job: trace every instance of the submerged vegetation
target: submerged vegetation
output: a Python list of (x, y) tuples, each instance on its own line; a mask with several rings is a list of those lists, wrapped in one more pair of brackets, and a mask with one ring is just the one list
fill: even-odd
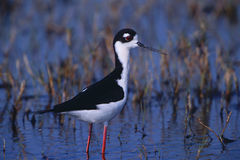
[[(112, 48), (112, 39), (115, 32), (121, 28), (126, 27), (134, 28), (138, 33), (139, 39), (150, 45), (167, 50), (168, 55), (148, 54), (149, 51), (138, 49), (131, 54), (131, 69), (129, 77), (129, 93), (127, 106), (122, 112), (120, 116), (127, 120), (131, 119), (126, 112), (138, 113), (137, 121), (131, 124), (118, 122), (123, 126), (128, 124), (136, 133), (141, 135), (140, 143), (130, 151), (120, 151), (131, 157), (145, 159), (152, 157), (162, 159), (182, 155), (182, 159), (200, 159), (204, 157), (213, 158), (220, 157), (229, 143), (236, 143), (237, 148), (232, 147), (234, 151), (239, 151), (239, 142), (240, 78), (240, 46), (239, 18), (240, 6), (237, 0), (202, 1), (188, 0), (166, 1), (116, 1), (112, 0), (103, 2), (91, 1), (44, 1), (38, 0), (31, 2), (20, 0), (13, 1), (3, 0), (0, 3), (0, 102), (0, 132), (3, 148), (1, 154), (1, 159), (15, 158), (20, 159), (32, 157), (39, 159), (38, 155), (32, 154), (27, 146), (26, 130), (31, 126), (36, 127), (42, 132), (44, 128), (54, 128), (54, 123), (48, 124), (50, 120), (32, 116), (29, 112), (41, 109), (48, 109), (54, 104), (67, 100), (85, 87), (99, 80), (110, 72), (114, 66), (114, 56)], [(181, 125), (183, 151), (175, 154), (160, 146), (167, 142), (175, 143), (174, 138), (155, 145), (152, 134), (146, 124), (154, 126), (159, 125), (162, 131), (160, 137), (167, 138), (167, 134), (174, 131), (174, 124)], [(81, 123), (70, 117), (58, 116), (49, 116), (52, 121), (58, 121), (60, 125), (65, 124), (75, 131), (80, 127), (76, 125)], [(213, 155), (203, 149), (210, 148), (214, 140), (221, 148), (218, 155)], [(119, 141), (120, 146), (127, 144), (127, 139), (121, 130), (113, 140)], [(10, 157), (12, 146), (18, 144), (17, 150)], [(229, 152), (226, 156), (240, 157), (236, 152)], [(48, 158), (41, 150), (47, 150), (40, 148), (39, 153), (42, 158)], [(109, 158), (116, 156), (116, 152), (112, 155), (109, 147)], [(156, 109), (160, 113), (158, 117), (153, 116)], [(150, 144), (144, 141), (145, 137), (150, 137)], [(6, 130), (12, 133), (12, 138), (8, 136)], [(81, 151), (80, 156), (85, 155)], [(131, 152), (137, 152), (136, 156)], [(191, 150), (192, 145), (196, 148)], [(168, 128), (166, 132), (163, 128)]]

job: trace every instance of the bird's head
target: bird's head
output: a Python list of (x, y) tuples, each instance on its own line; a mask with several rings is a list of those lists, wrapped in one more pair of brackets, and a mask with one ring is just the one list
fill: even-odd
[(137, 44), (138, 40), (138, 37), (135, 31), (131, 29), (123, 29), (121, 30), (116, 34), (114, 38), (113, 45), (115, 48), (118, 47), (120, 47), (128, 49), (134, 48), (138, 46)]
[(140, 47), (145, 48), (154, 52), (157, 52), (162, 54), (166, 54), (166, 52), (162, 50), (160, 50), (145, 46), (145, 45), (138, 41), (138, 36), (136, 32), (132, 29), (127, 28), (120, 30), (115, 36), (113, 42), (113, 46), (115, 50), (130, 50), (131, 48)]

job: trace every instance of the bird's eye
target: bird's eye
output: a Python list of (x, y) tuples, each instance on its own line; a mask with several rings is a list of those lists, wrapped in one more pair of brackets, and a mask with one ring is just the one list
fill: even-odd
[(127, 41), (131, 41), (133, 39), (132, 36), (128, 35), (130, 36), (126, 36), (125, 39)]

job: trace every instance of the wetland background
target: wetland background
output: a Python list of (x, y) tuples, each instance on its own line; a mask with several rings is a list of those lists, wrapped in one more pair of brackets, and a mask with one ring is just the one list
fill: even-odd
[[(86, 159), (85, 149), (88, 132), (88, 124), (67, 116), (57, 116), (49, 114), (34, 117), (29, 112), (47, 108), (72, 97), (85, 87), (99, 80), (109, 73), (114, 68), (114, 56), (112, 46), (113, 35), (120, 29), (127, 27), (134, 28), (139, 36), (139, 40), (147, 45), (167, 50), (170, 55), (164, 56), (141, 49), (132, 49), (129, 80), (129, 94), (127, 103), (121, 114), (111, 121), (108, 133), (106, 153), (106, 159), (240, 159), (240, 131), (239, 127), (240, 95), (239, 90), (240, 78), (239, 74), (240, 60), (240, 0), (219, 0), (215, 1), (205, 0), (177, 0), (173, 1), (161, 0), (120, 1), (116, 0), (37, 0), (33, 1), (15, 0), (0, 0), (0, 7), (0, 159)], [(101, 159), (102, 125), (98, 124), (93, 126), (93, 139), (90, 146), (90, 159)]]

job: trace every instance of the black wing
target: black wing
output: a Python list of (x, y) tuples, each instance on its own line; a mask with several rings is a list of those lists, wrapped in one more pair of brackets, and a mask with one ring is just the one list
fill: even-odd
[(92, 110), (97, 109), (96, 105), (106, 103), (115, 102), (120, 100), (124, 98), (124, 92), (122, 88), (118, 85), (113, 71), (112, 73), (100, 81), (88, 87), (71, 99), (67, 101), (57, 105), (55, 105), (53, 111), (57, 113), (78, 110)]

